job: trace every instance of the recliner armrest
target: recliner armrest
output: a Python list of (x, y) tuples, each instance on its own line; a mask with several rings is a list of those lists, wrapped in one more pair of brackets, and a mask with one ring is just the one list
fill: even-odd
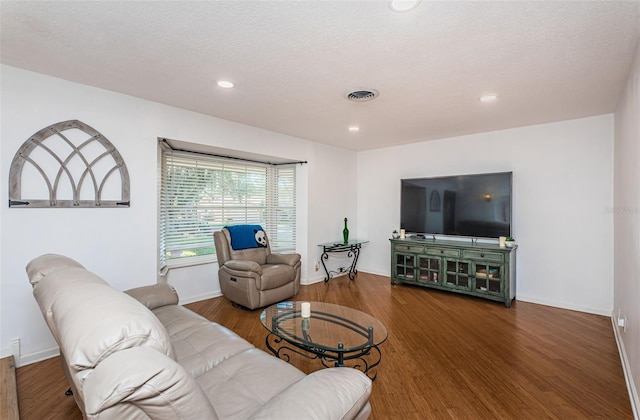
[(251, 271), (262, 275), (262, 270), (259, 264), (253, 261), (247, 260), (230, 260), (225, 262), (223, 266), (230, 269), (238, 271)]
[(345, 367), (339, 367), (320, 370), (312, 373), (290, 386), (281, 393), (275, 396), (262, 407), (251, 415), (250, 419), (267, 419), (282, 418), (284, 413), (288, 418), (303, 419), (354, 419), (367, 404), (371, 391), (371, 380), (364, 374), (356, 369)]
[(267, 264), (285, 264), (293, 267), (300, 262), (301, 258), (300, 254), (295, 253), (291, 254), (272, 254), (268, 255), (266, 260)]

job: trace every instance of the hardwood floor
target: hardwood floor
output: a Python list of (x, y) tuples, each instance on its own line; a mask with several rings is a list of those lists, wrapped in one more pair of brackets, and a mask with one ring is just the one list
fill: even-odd
[[(372, 419), (425, 419), (429, 418), (490, 419), (592, 418), (629, 419), (633, 417), (610, 318), (516, 301), (510, 310), (497, 303), (441, 292), (401, 285), (390, 286), (389, 278), (360, 272), (354, 282), (343, 277), (301, 288), (296, 300), (321, 301), (349, 306), (371, 314), (385, 324), (389, 332), (388, 340), (381, 345), (382, 359), (371, 397)], [(81, 419), (72, 397), (64, 396), (67, 386), (57, 358), (18, 368), (17, 377), (21, 419)], [(247, 311), (235, 308), (223, 297), (186, 305), (191, 309), (230, 328), (259, 348), (266, 349), (264, 342), (266, 333), (258, 318), (261, 310)], [(290, 362), (307, 373), (321, 368), (320, 362), (294, 356)]]

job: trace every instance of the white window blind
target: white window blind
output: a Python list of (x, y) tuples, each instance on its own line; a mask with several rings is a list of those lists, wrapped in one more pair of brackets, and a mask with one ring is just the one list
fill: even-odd
[(216, 259), (212, 233), (227, 225), (242, 224), (260, 224), (266, 231), (273, 252), (295, 251), (296, 226), (295, 179), (295, 165), (275, 165), (245, 162), (240, 160), (220, 158), (194, 153), (163, 150), (161, 159), (159, 248), (161, 270), (168, 266), (195, 264)]

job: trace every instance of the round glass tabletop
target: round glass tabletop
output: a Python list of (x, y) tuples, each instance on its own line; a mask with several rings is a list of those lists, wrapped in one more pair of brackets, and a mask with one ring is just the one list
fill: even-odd
[(289, 342), (300, 344), (333, 351), (338, 349), (344, 352), (355, 351), (379, 345), (387, 339), (387, 330), (381, 322), (372, 316), (360, 311), (340, 305), (318, 302), (310, 302), (310, 317), (303, 319), (301, 312), (302, 301), (289, 301), (279, 303), (266, 308), (262, 313), (260, 317), (263, 326), (271, 333)]

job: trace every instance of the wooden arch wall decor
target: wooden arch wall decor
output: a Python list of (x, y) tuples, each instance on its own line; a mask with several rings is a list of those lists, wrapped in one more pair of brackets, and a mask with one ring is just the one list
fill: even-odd
[[(108, 139), (90, 126), (78, 120), (70, 120), (57, 123), (38, 131), (25, 142), (16, 153), (11, 164), (9, 178), (9, 206), (31, 208), (54, 207), (105, 208), (130, 207), (130, 182), (127, 167), (121, 155)], [(22, 189), (28, 185), (29, 189)]]

